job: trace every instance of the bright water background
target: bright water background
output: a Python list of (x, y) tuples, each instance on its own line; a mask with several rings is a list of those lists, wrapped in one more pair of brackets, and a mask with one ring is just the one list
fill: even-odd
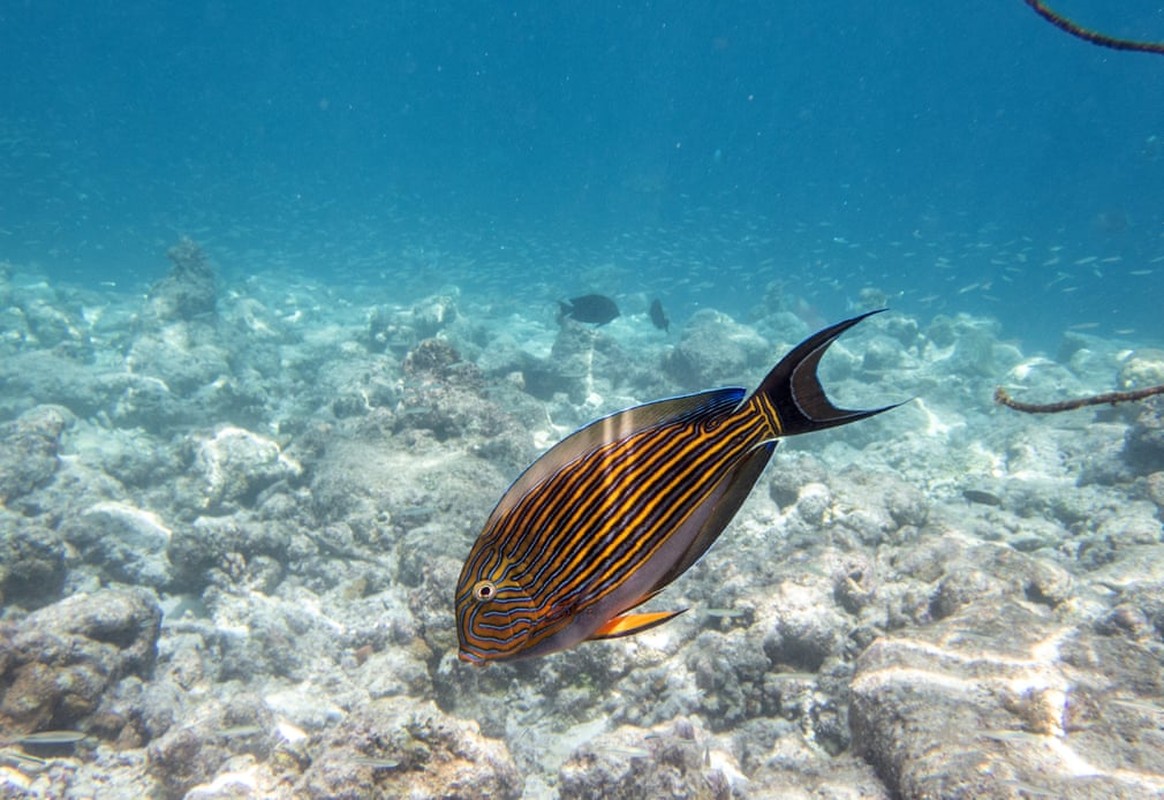
[[(369, 300), (406, 302), (445, 283), (535, 306), (581, 291), (662, 295), (678, 322), (701, 304), (744, 316), (773, 280), (801, 301), (801, 311), (833, 318), (871, 286), (907, 313), (985, 312), (999, 317), (1006, 335), (1052, 346), (1070, 326), (1152, 342), (1163, 338), (1164, 257), (1164, 57), (1113, 52), (1070, 38), (1039, 19), (1021, 0), (863, 2), (579, 3), (513, 2), (164, 2), (8, 0), (0, 8), (0, 256), (70, 282), (146, 285), (168, 270), (163, 250), (183, 233), (204, 244), (228, 277), (279, 269), (381, 289)], [(1055, 0), (1054, 7), (1115, 35), (1164, 40), (1164, 9), (1158, 0)]]

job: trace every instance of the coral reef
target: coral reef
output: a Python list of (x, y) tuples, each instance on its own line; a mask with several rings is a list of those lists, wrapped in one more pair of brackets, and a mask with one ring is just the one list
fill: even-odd
[(633, 308), (600, 329), (449, 289), (407, 300), (271, 275), (236, 282), (218, 275), (198, 246), (185, 240), (172, 251), (173, 270), (146, 295), (97, 294), (0, 273), (0, 767), (0, 794), (22, 797), (838, 798), (1158, 796), (1164, 787), (1161, 638), (1164, 634), (1164, 452), (1159, 399), (1038, 418), (997, 408), (990, 394), (1000, 384), (1014, 397), (1076, 397), (1152, 383), (1158, 354), (1073, 331), (1054, 360), (1001, 341), (998, 322), (965, 314), (921, 318), (887, 312), (833, 350), (821, 370), (830, 395), (854, 407), (915, 397), (920, 399), (858, 426), (782, 441), (769, 469), (723, 539), (651, 606), (688, 612), (644, 634), (478, 671), (458, 661), (451, 597), (465, 554), (497, 498), (538, 453), (591, 418), (643, 400), (726, 384), (749, 385), (807, 330), (805, 304), (780, 287), (743, 322), (705, 307), (668, 338)]

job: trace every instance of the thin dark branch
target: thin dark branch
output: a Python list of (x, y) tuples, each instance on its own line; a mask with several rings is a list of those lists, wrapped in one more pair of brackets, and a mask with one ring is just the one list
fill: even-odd
[(1070, 400), (1044, 404), (1027, 403), (1013, 399), (1003, 387), (997, 387), (994, 396), (995, 402), (1017, 411), (1028, 413), (1058, 413), (1088, 406), (1105, 405), (1114, 405), (1118, 403), (1138, 401), (1156, 395), (1164, 395), (1164, 384), (1143, 389), (1118, 392), (1112, 392)]
[(1024, 0), (1036, 13), (1055, 26), (1071, 35), (1096, 45), (1119, 50), (1154, 53), (1164, 55), (1164, 42), (1154, 42), (1125, 39), (1110, 36), (1084, 27), (1068, 18), (1057, 13), (1040, 0)]

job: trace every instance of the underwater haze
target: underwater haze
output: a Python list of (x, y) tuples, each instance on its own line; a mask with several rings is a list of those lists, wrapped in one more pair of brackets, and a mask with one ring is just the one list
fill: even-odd
[[(1099, 46), (1050, 23), (1035, 0), (869, 3), (118, 2), (4, 2), (0, 25), (0, 797), (240, 797), (691, 798), (1156, 797), (1164, 790), (1164, 327), (1164, 56)], [(481, 669), (458, 661), (457, 576), (496, 503), (527, 466), (587, 421), (650, 401), (734, 385), (753, 390), (792, 347), (826, 325), (884, 307), (833, 345), (819, 367), (823, 388), (840, 408), (900, 407), (840, 429), (786, 437), (716, 546), (643, 608), (670, 621), (640, 633)], [(1164, 6), (1145, 0), (1054, 0), (1053, 11), (1117, 39), (1164, 42)], [(994, 402), (996, 387), (1022, 402), (1047, 403), (1123, 391), (1120, 401), (1036, 416)]]
[[(446, 267), (430, 255), (406, 266), (393, 261), (404, 243), (479, 261), (469, 276), (489, 291), (523, 291), (596, 260), (616, 260), (640, 281), (604, 290), (668, 289), (688, 314), (708, 296), (685, 287), (712, 280), (712, 296), (729, 312), (776, 279), (831, 314), (867, 285), (884, 292), (903, 310), (977, 310), (1005, 318), (1008, 334), (1047, 344), (1065, 327), (1093, 323), (1158, 336), (1150, 270), (1161, 255), (1164, 90), (1156, 57), (1098, 49), (1061, 34), (1014, 0), (983, 3), (820, 6), (806, 3), (598, 4), (562, 10), (550, 5), (391, 4), (13, 4), (3, 11), (3, 223), (6, 257), (75, 280), (149, 281), (159, 276), (158, 247), (181, 233), (199, 237), (228, 271), (247, 273), (259, 258), (305, 274), (384, 282), (426, 269), (438, 283)], [(1148, 2), (1076, 2), (1062, 9), (1116, 35), (1160, 36), (1160, 7)]]

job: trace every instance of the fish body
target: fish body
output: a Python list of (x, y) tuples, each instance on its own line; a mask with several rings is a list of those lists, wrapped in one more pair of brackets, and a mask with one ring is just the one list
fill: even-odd
[(87, 739), (89, 735), (81, 731), (69, 730), (51, 730), (25, 734), (17, 737), (15, 741), (20, 744), (27, 746), (33, 745), (40, 746), (53, 746), (72, 745)]
[(559, 323), (568, 317), (579, 322), (594, 324), (601, 326), (612, 321), (621, 314), (614, 300), (603, 295), (595, 294), (590, 294), (574, 298), (568, 301), (559, 301), (560, 308), (558, 317)]
[(555, 653), (584, 641), (628, 635), (664, 623), (683, 611), (630, 613), (693, 565), (721, 534), (759, 478), (780, 437), (847, 424), (889, 409), (848, 410), (835, 407), (827, 398), (816, 374), (818, 362), (834, 340), (868, 313), (821, 330), (790, 351), (749, 397), (743, 388), (723, 388), (641, 405), (594, 421), (561, 441), (525, 470), (498, 502), (464, 563), (454, 598), (461, 660), (476, 664)]
[(656, 328), (669, 332), (669, 319), (665, 313), (660, 300), (656, 298), (652, 301), (649, 311), (650, 319)]

